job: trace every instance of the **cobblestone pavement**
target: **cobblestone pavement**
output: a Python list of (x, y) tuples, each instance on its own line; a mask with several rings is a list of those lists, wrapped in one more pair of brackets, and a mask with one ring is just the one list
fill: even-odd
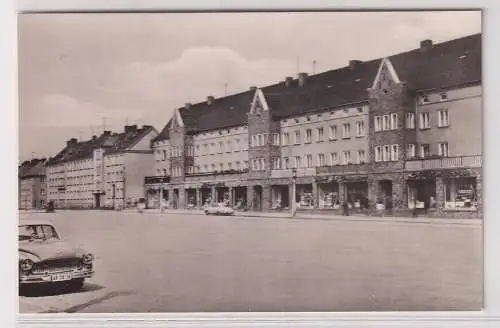
[(318, 311), (477, 310), (482, 307), (482, 224), (465, 225), (449, 224), (418, 224), (406, 222), (376, 221), (279, 219), (234, 216), (224, 217), (178, 214), (151, 215), (132, 213), (78, 211), (63, 211), (52, 214), (38, 213), (22, 214), (20, 216), (47, 219), (54, 222), (64, 238), (97, 254), (96, 274), (79, 293), (53, 294), (46, 292), (32, 292), (20, 297), (20, 312), (147, 312)]

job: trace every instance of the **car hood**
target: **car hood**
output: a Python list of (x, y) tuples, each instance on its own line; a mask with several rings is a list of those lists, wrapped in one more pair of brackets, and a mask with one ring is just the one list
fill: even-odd
[(19, 252), (20, 258), (28, 258), (36, 262), (54, 259), (82, 257), (86, 251), (80, 248), (76, 248), (63, 241), (52, 241), (40, 242), (34, 241), (36, 242), (27, 242), (19, 243)]

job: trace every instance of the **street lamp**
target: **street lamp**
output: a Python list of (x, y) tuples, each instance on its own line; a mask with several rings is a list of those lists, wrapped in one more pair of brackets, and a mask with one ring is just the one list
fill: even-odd
[(113, 210), (116, 210), (115, 197), (116, 199), (116, 185), (114, 184), (112, 184), (112, 198), (113, 206)]
[(291, 206), (291, 216), (294, 217), (296, 212), (296, 185), (297, 171), (294, 167), (292, 170), (292, 189)]

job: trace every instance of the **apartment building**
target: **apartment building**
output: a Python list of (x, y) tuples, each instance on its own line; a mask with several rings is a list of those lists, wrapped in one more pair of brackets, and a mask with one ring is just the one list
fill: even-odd
[(18, 185), (19, 203), (18, 208), (26, 210), (31, 209), (42, 209), (46, 204), (46, 179), (45, 167), (47, 160), (43, 158), (41, 159), (31, 159), (33, 160), (23, 162), (18, 168), (18, 179), (19, 183)]
[(126, 125), (121, 133), (105, 131), (99, 136), (94, 136), (89, 140), (79, 141), (75, 138), (68, 140), (65, 147), (54, 157), (47, 162), (47, 201), (53, 201), (56, 208), (122, 208), (134, 205), (144, 194), (143, 184), (145, 174), (154, 166), (154, 158), (151, 148), (151, 142), (159, 133), (151, 126), (136, 127), (138, 125)]
[[(301, 73), (296, 78), (288, 77), (281, 82), (261, 88), (252, 87), (247, 91), (217, 99), (208, 96), (205, 101), (176, 109), (173, 116), (153, 144), (157, 152), (156, 176), (163, 176), (161, 183), (152, 176), (144, 180), (148, 197), (160, 197), (159, 190), (163, 190), (163, 198), (178, 207), (198, 207), (209, 201), (224, 201), (253, 210), (284, 210), (296, 201), (299, 209), (338, 210), (345, 201), (356, 211), (375, 212), (388, 211), (392, 213), (425, 210), (430, 215), (449, 216), (478, 215), (482, 212), (481, 171), (482, 160), (481, 135), (481, 35), (477, 34), (437, 44), (425, 39), (415, 50), (369, 61), (351, 60), (345, 67), (313, 75)], [(296, 194), (292, 196), (292, 182), (296, 182)]]

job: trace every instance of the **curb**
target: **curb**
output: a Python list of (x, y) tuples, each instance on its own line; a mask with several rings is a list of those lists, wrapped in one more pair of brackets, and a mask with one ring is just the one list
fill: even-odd
[[(459, 225), (478, 226), (482, 225), (482, 219), (458, 219), (438, 218), (434, 219), (428, 218), (414, 218), (392, 217), (385, 217), (365, 216), (367, 217), (353, 216), (346, 217), (342, 216), (317, 216), (313, 215), (309, 216), (301, 215), (297, 215), (293, 217), (287, 216), (266, 216), (266, 214), (255, 214), (247, 212), (236, 212), (235, 216), (254, 218), (278, 219), (307, 220), (341, 221), (364, 222), (378, 222), (382, 223), (385, 222), (391, 223), (395, 222), (400, 223), (427, 224)], [(182, 215), (201, 215), (205, 216), (205, 214), (201, 212), (187, 212), (181, 211), (177, 212), (171, 211), (166, 211), (162, 213), (150, 211), (144, 211), (143, 214), (152, 215), (165, 215), (169, 214)], [(134, 211), (128, 211), (125, 213), (134, 213)]]

